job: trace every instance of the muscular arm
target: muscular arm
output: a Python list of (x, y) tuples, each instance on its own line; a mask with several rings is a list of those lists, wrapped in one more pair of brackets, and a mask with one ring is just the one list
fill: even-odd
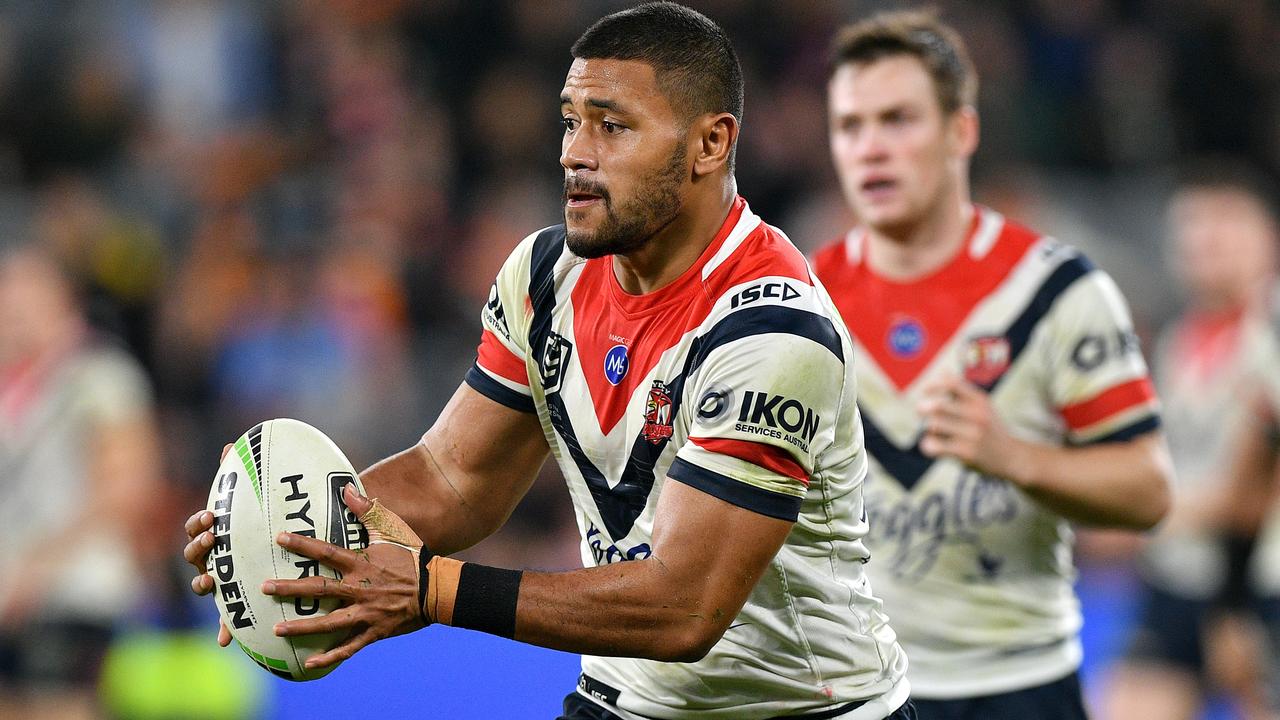
[(1162, 435), (1155, 431), (1127, 441), (1079, 447), (1065, 447), (1022, 440), (1011, 435), (999, 421), (987, 395), (981, 390), (957, 378), (949, 378), (931, 387), (919, 408), (926, 425), (920, 448), (930, 456), (951, 456), (980, 471), (1015, 484), (1042, 505), (1075, 522), (1093, 526), (1140, 529), (1152, 528), (1169, 511), (1173, 467)]
[[(674, 662), (693, 662), (704, 656), (724, 634), (789, 533), (792, 523), (748, 511), (670, 479), (661, 492), (652, 539), (653, 554), (646, 559), (559, 573), (524, 572), (515, 596), (514, 639), (576, 653), (632, 657)], [(351, 637), (343, 644), (306, 662), (308, 667), (322, 667), (346, 659), (371, 641), (420, 628), (423, 614), (431, 621), (478, 627), (458, 621), (460, 605), (476, 601), (475, 595), (462, 596), (460, 578), (466, 564), (434, 558), (425, 608), (421, 607), (416, 559), (403, 548), (417, 539), (398, 534), (397, 546), (372, 544), (365, 557), (307, 536), (283, 535), (280, 541), (286, 548), (342, 570), (344, 577), (338, 584), (319, 578), (268, 581), (263, 592), (276, 595), (335, 596), (352, 603), (326, 616), (278, 623), (276, 633), (285, 636), (353, 630)], [(369, 500), (347, 497), (348, 504), (371, 523)], [(371, 538), (391, 537), (370, 527)]]
[(789, 533), (793, 523), (748, 511), (671, 479), (666, 481), (659, 501), (652, 540), (653, 556), (644, 559), (561, 573), (525, 573), (520, 589), (515, 638), (524, 642), (584, 654), (635, 657), (689, 663), (704, 656), (729, 627)]
[(1059, 447), (1010, 439), (1007, 467), (998, 474), (1014, 483), (1042, 505), (1073, 521), (1092, 526), (1137, 529), (1149, 529), (1161, 520), (1169, 509), (1172, 468), (1163, 437), (1160, 433), (1149, 433), (1128, 441), (1081, 447)]
[(550, 451), (536, 415), (513, 410), (492, 400), (463, 383), (419, 443), (376, 464), (360, 474), (369, 496), (378, 498), (408, 523), (434, 552), (448, 555), (473, 545), (499, 529), (527, 491)]

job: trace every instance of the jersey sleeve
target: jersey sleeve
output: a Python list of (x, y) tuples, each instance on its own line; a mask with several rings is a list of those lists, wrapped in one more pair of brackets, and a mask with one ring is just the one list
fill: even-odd
[(1158, 401), (1125, 300), (1113, 280), (1101, 270), (1091, 270), (1066, 290), (1051, 314), (1043, 338), (1048, 374), (1047, 383), (1052, 400), (1065, 424), (1068, 443), (1083, 444), (1124, 441), (1155, 430), (1160, 426)]
[(534, 233), (521, 242), (508, 258), (500, 270), (481, 313), (482, 332), (475, 363), (465, 375), (465, 382), (478, 392), (501, 404), (523, 412), (535, 413), (526, 361), (529, 312), (528, 288), (532, 245), (538, 234)]
[(729, 334), (739, 336), (711, 350), (686, 394), (686, 402), (693, 403), (688, 441), (679, 449), (668, 476), (733, 504), (774, 518), (796, 520), (820, 451), (831, 443), (845, 388), (844, 357), (840, 337), (828, 317), (796, 309), (764, 308), (730, 315)]

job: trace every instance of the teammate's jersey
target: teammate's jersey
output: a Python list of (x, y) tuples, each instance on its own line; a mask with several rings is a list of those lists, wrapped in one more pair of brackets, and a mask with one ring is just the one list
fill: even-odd
[(916, 407), (926, 383), (951, 373), (987, 390), (1001, 422), (1016, 436), (1033, 441), (1080, 444), (1132, 438), (1158, 427), (1155, 398), (1124, 301), (1113, 281), (1073, 249), (1008, 222), (992, 209), (975, 208), (973, 225), (962, 249), (945, 266), (914, 282), (897, 282), (877, 276), (864, 260), (867, 239), (859, 229), (818, 253), (814, 268), (847, 323), (855, 345), (860, 406), (870, 464), (866, 496), (874, 561), (868, 566), (872, 582), (911, 662), (909, 675), (915, 697), (951, 699), (1012, 691), (1060, 679), (1078, 667), (1081, 653), (1076, 634), (1082, 621), (1073, 591), (1072, 536), (1067, 521), (1028, 498), (1008, 482), (972, 471), (954, 459), (930, 459), (919, 450), (922, 422)]
[(528, 236), (504, 264), (483, 314), (484, 335), (467, 383), (496, 402), (537, 414), (569, 488), (581, 533), (583, 564), (593, 566), (649, 557), (657, 498), (670, 478), (764, 515), (795, 521), (794, 528), (724, 636), (704, 659), (690, 664), (584, 655), (582, 693), (627, 717), (763, 719), (852, 704), (850, 719), (881, 718), (906, 700), (905, 659), (864, 575), (866, 519), (861, 495), (866, 469), (847, 331), (803, 258), (781, 232), (763, 223), (739, 197), (717, 236), (694, 265), (666, 288), (641, 296), (627, 295), (617, 283), (610, 257), (585, 261), (567, 250), (563, 225)]
[[(1266, 327), (1256, 316), (1243, 310), (1215, 314), (1191, 313), (1180, 318), (1162, 334), (1154, 356), (1153, 373), (1162, 405), (1162, 419), (1175, 471), (1177, 503), (1201, 505), (1222, 491), (1231, 460), (1232, 444), (1243, 423), (1254, 421), (1255, 406), (1245, 401), (1255, 384), (1251, 356)], [(1175, 521), (1163, 524), (1143, 551), (1141, 566), (1145, 580), (1167, 591), (1186, 597), (1208, 600), (1221, 590), (1228, 564), (1226, 551), (1214, 530)]]

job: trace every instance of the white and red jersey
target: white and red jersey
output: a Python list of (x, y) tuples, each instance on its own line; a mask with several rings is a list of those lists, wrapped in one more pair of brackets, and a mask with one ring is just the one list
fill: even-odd
[(1007, 692), (1056, 680), (1076, 670), (1082, 656), (1077, 636), (1081, 618), (1073, 590), (1072, 535), (1067, 521), (1033, 501), (1008, 482), (973, 471), (954, 459), (930, 459), (919, 450), (922, 422), (917, 407), (925, 384), (946, 374), (960, 375), (989, 392), (994, 408), (1009, 431), (1025, 439), (1049, 443), (1086, 444), (1131, 438), (1158, 428), (1157, 403), (1124, 300), (1112, 280), (1073, 249), (1013, 224), (991, 209), (977, 208), (964, 247), (945, 266), (915, 281), (899, 282), (878, 276), (865, 261), (867, 235), (859, 229), (818, 253), (814, 267), (849, 327), (855, 345), (860, 406), (870, 463), (866, 494), (874, 561), (868, 565), (874, 586), (911, 662), (910, 678), (916, 698), (951, 699)]
[[(1175, 471), (1175, 501), (1185, 507), (1202, 506), (1225, 490), (1226, 474), (1232, 466), (1234, 442), (1246, 423), (1257, 422), (1255, 404), (1244, 400), (1252, 396), (1258, 382), (1253, 365), (1259, 344), (1265, 342), (1266, 324), (1258, 313), (1243, 308), (1215, 313), (1192, 311), (1180, 317), (1162, 333), (1153, 358), (1153, 373), (1162, 404), (1163, 425)], [(1168, 592), (1203, 601), (1217, 597), (1227, 576), (1228, 554), (1217, 528), (1205, 526), (1203, 522), (1181, 522), (1175, 517), (1161, 526), (1142, 553), (1141, 569), (1146, 580)]]
[(582, 694), (628, 718), (767, 718), (847, 706), (839, 718), (883, 718), (906, 700), (905, 659), (864, 576), (866, 520), (861, 497), (866, 461), (859, 424), (849, 335), (803, 257), (781, 232), (765, 224), (738, 198), (719, 233), (693, 266), (665, 288), (643, 296), (627, 295), (616, 281), (610, 257), (584, 261), (567, 250), (563, 225), (534, 233), (521, 243), (503, 266), (482, 316), (484, 331), (477, 362), (466, 378), (471, 387), (500, 403), (537, 414), (569, 487), (582, 537), (583, 564), (591, 566), (649, 557), (657, 498), (666, 482), (679, 481), (749, 510), (795, 522), (794, 528), (725, 635), (703, 660), (689, 664), (584, 655)]

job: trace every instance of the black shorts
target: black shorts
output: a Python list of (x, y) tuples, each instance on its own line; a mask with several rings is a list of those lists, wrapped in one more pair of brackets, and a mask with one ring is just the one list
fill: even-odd
[[(556, 720), (623, 720), (621, 717), (575, 691), (566, 696), (563, 706), (563, 714)], [(775, 720), (787, 720), (792, 717), (798, 720), (818, 720), (843, 714), (853, 710), (854, 706), (836, 708), (831, 711), (820, 711), (813, 714), (797, 716), (787, 716)], [(889, 716), (884, 720), (919, 720), (909, 699), (903, 706)]]
[(1043, 685), (1007, 693), (954, 700), (914, 700), (919, 720), (1087, 720), (1078, 673), (1073, 673), (1063, 679)]
[(41, 621), (8, 631), (0, 631), (0, 684), (65, 688), (90, 688), (96, 685), (103, 660), (114, 635), (111, 625), (88, 622), (87, 621)]
[(1205, 669), (1204, 633), (1215, 606), (1211, 601), (1191, 598), (1175, 594), (1143, 582), (1137, 619), (1125, 655), (1126, 661), (1162, 665), (1190, 672), (1198, 677), (1203, 676)]

